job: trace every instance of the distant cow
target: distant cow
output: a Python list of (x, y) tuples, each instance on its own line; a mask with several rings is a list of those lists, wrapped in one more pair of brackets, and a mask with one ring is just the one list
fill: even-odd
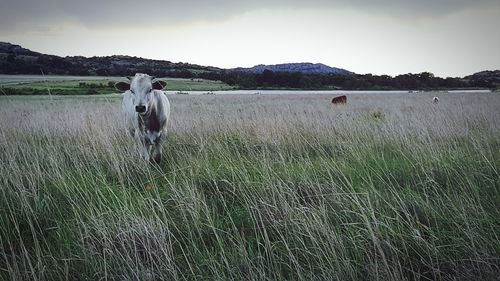
[(115, 88), (125, 93), (123, 98), (122, 107), (126, 127), (131, 136), (133, 136), (138, 146), (140, 155), (148, 162), (152, 156), (153, 160), (158, 164), (161, 160), (161, 141), (165, 139), (167, 133), (166, 128), (170, 113), (170, 104), (165, 93), (161, 90), (165, 88), (167, 83), (160, 80), (154, 80), (154, 78), (146, 74), (137, 73), (134, 77), (128, 77), (131, 83), (123, 82), (119, 82), (115, 84)]
[(436, 104), (439, 103), (439, 98), (437, 97), (433, 97), (432, 101)]
[(347, 97), (344, 95), (340, 96), (338, 96), (333, 98), (331, 102), (333, 104), (346, 104), (347, 100)]

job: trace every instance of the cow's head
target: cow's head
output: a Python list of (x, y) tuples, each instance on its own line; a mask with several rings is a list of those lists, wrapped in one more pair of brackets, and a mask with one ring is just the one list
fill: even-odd
[(158, 80), (153, 80), (155, 78), (146, 74), (138, 73), (133, 77), (127, 77), (130, 81), (130, 83), (124, 82), (119, 82), (115, 84), (115, 88), (123, 92), (128, 91), (128, 90), (132, 93), (132, 97), (136, 112), (141, 114), (145, 114), (150, 108), (152, 101), (152, 94), (153, 90), (162, 90), (168, 84), (164, 81)]

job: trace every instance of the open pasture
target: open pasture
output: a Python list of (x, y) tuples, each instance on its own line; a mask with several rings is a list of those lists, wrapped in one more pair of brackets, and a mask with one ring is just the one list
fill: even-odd
[[(347, 105), (331, 105), (331, 95), (168, 95), (173, 107), (168, 138), (164, 146), (164, 159), (160, 166), (142, 163), (124, 129), (120, 117), (120, 98), (67, 97), (51, 98), (46, 96), (0, 97), (0, 279), (35, 280), (244, 280), (496, 280), (500, 272), (500, 96), (496, 93), (422, 93), (414, 94), (347, 94)], [(431, 103), (434, 95), (439, 96), (439, 104)]]
[[(0, 95), (93, 95), (112, 94), (118, 92), (114, 87), (115, 82), (121, 81), (126, 78), (120, 77), (88, 76), (64, 76), (50, 75), (46, 76), (38, 75), (0, 75)], [(163, 78), (161, 79), (168, 83), (167, 90), (172, 91), (216, 91), (231, 90), (235, 88), (220, 81), (216, 81), (201, 79)]]

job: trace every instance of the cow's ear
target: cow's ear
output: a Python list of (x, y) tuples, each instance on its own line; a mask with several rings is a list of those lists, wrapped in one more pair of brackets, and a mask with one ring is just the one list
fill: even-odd
[(124, 92), (130, 89), (130, 84), (125, 82), (117, 82), (119, 83), (115, 83), (115, 85), (114, 85), (117, 90)]
[(167, 83), (167, 82), (160, 80), (156, 80), (158, 81), (153, 82), (153, 89), (160, 90), (164, 89), (166, 87)]

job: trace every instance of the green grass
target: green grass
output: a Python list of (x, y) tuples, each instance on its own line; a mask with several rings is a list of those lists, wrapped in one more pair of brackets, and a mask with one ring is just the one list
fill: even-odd
[(1, 86), (0, 92), (5, 95), (49, 95), (47, 94), (56, 95), (87, 95), (110, 94), (118, 91), (114, 88), (114, 82), (102, 80), (88, 80), (86, 81), (51, 81), (29, 82), (21, 83), (14, 85)]
[(200, 79), (170, 79), (166, 79), (167, 83), (167, 90), (178, 91), (210, 91), (227, 90), (231, 90), (235, 89), (234, 87), (224, 83), (220, 81), (216, 81)]
[[(95, 95), (110, 94), (118, 92), (114, 87), (114, 83), (118, 79), (108, 80), (104, 77), (92, 80), (84, 79), (81, 77), (75, 77), (74, 80), (66, 80), (64, 76), (59, 77), (61, 80), (56, 80), (58, 77), (51, 77), (45, 81), (36, 81), (42, 78), (37, 76), (31, 77), (12, 76), (14, 77), (3, 77), (0, 80), (0, 94), (5, 95)], [(200, 79), (187, 79), (165, 78), (168, 84), (166, 90), (177, 91), (207, 91), (230, 90), (234, 88), (222, 82)]]
[[(191, 279), (216, 280), (495, 280), (500, 272), (500, 208), (500, 139), (496, 106), (499, 97), (489, 94), (482, 98), (463, 95), (455, 98), (476, 101), (474, 107), (462, 108), (462, 114), (453, 114), (461, 105), (443, 98), (437, 109), (414, 97), (409, 109), (407, 99), (396, 96), (391, 101), (361, 96), (342, 108), (329, 106), (330, 97), (266, 97), (170, 96), (173, 114), (168, 140), (164, 147), (164, 162), (158, 166), (141, 163), (129, 139), (124, 135), (119, 118), (119, 101), (76, 102), (70, 99), (2, 99), (0, 105), (0, 159), (1, 163), (0, 218), (0, 279), (11, 280), (94, 280), (98, 279), (173, 280)], [(151, 184), (152, 190), (145, 190), (146, 183)]]

